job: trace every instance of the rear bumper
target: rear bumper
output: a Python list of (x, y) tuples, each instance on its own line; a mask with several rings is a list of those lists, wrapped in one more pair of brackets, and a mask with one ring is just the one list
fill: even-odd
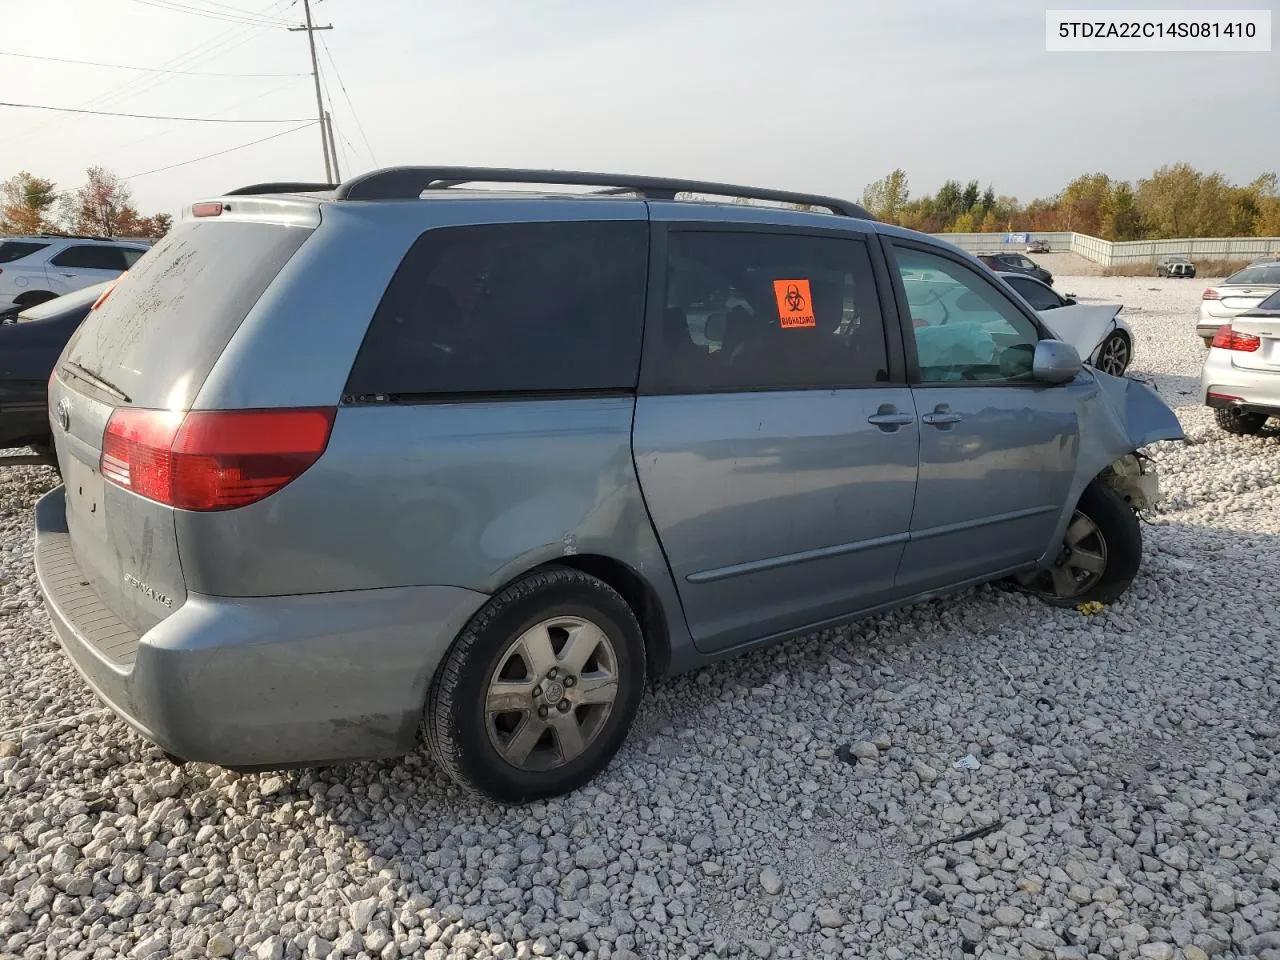
[(43, 496), (36, 508), (36, 571), (50, 619), (64, 650), (100, 699), (143, 736), (179, 758), (242, 769), (283, 767), (394, 756), (413, 749), (429, 681), (455, 636), (487, 597), (456, 587), (409, 587), (269, 598), (223, 598), (191, 594), (181, 607), (141, 636), (122, 623), (82, 579), (67, 532), (63, 487)]
[(1236, 408), (1248, 412), (1265, 413), (1269, 416), (1280, 416), (1280, 371), (1253, 370), (1236, 366), (1230, 359), (1230, 350), (1212, 349), (1206, 359), (1201, 384), (1202, 396), (1208, 406), (1218, 408)]

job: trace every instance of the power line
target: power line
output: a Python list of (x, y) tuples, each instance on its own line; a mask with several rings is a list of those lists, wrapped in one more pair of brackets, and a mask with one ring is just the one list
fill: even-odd
[(24, 108), (67, 113), (141, 119), (215, 123), (274, 123), (297, 122), (302, 118), (288, 118), (266, 119), (262, 118), (240, 119), (155, 115), (126, 113), (31, 104), (0, 101), (0, 107)]
[(269, 18), (254, 14), (238, 15), (227, 13), (212, 9), (194, 7), (171, 0), (131, 0), (135, 3), (169, 11), (188, 14), (229, 23), (281, 28), (287, 26), (287, 22), (279, 19)]
[(377, 167), (377, 162), (357, 112), (346, 88), (336, 63), (323, 35), (320, 41), (330, 64), (333, 68), (335, 76), (351, 111), (357, 127), (374, 166)]
[(229, 78), (270, 78), (307, 76), (306, 73), (231, 73), (177, 70), (106, 63), (19, 53), (0, 51), (0, 56), (59, 63), (161, 74)]
[[(253, 39), (256, 31), (265, 28), (240, 25), (227, 28), (161, 64), (166, 68), (188, 68), (207, 61), (216, 55), (228, 53)], [(163, 76), (137, 77), (109, 89), (77, 106), (84, 108), (103, 106), (124, 101), (156, 87), (165, 81)], [(37, 135), (44, 134), (68, 122), (72, 118), (63, 116), (10, 137), (6, 145), (12, 147), (29, 141)], [(282, 13), (297, 4), (300, 0), (276, 0), (262, 11)]]
[[(242, 99), (223, 107), (215, 108), (212, 112), (216, 114), (224, 114), (250, 103), (272, 96), (297, 82), (299, 76), (286, 80), (280, 84), (273, 85), (249, 98)], [(166, 131), (95, 149), (98, 155), (108, 154), (124, 148), (170, 136), (172, 132)]]
[(310, 120), (294, 128), (252, 141), (206, 155), (166, 166), (130, 175), (123, 179), (130, 180), (156, 173), (174, 169), (185, 166), (240, 150), (297, 132), (317, 124), (320, 121)]

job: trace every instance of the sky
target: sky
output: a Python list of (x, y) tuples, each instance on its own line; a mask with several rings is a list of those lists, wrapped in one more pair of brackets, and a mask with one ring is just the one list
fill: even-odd
[[(1024, 200), (1051, 195), (1077, 174), (1097, 171), (1134, 181), (1164, 164), (1184, 161), (1242, 183), (1280, 166), (1280, 126), (1265, 107), (1280, 89), (1280, 40), (1270, 53), (1049, 53), (1045, 51), (1045, 8), (1124, 8), (1126, 3), (1012, 0), (536, 0), (312, 0), (315, 21), (335, 28), (318, 34), (321, 71), (334, 113), (342, 176), (393, 164), (454, 164), (585, 169), (718, 180), (860, 198), (865, 185), (898, 166), (907, 171), (913, 196), (934, 191), (945, 179), (973, 180)], [(306, 34), (284, 29), (302, 21), (302, 0), (42, 0), (6, 6), (0, 44), (0, 100), (133, 113), (283, 122), (201, 123), (75, 115), (0, 107), (0, 180), (24, 169), (73, 189), (94, 164), (128, 178), (140, 212), (177, 212), (191, 200), (265, 180), (323, 180), (319, 127), (293, 130), (317, 114)], [(1163, 0), (1165, 8), (1265, 8), (1275, 0)], [(250, 76), (149, 73), (29, 59), (16, 54), (152, 68)], [(193, 163), (185, 162), (272, 136), (267, 141)]]

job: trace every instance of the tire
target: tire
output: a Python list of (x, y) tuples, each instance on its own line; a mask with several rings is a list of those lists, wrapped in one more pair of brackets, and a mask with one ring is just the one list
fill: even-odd
[[(1022, 586), (1048, 604), (1063, 607), (1074, 607), (1089, 602), (1112, 603), (1125, 592), (1138, 572), (1142, 553), (1142, 532), (1137, 516), (1122, 496), (1109, 486), (1095, 479), (1085, 488), (1068, 527), (1061, 554), (1049, 569), (1018, 578)], [(1072, 561), (1084, 562), (1087, 557), (1092, 569), (1072, 566)], [(1086, 524), (1089, 528), (1086, 535), (1072, 543)], [(1066, 587), (1067, 577), (1076, 581), (1070, 589)]]
[(1098, 349), (1098, 369), (1113, 376), (1123, 376), (1131, 362), (1132, 356), (1132, 347), (1129, 339), (1122, 331), (1115, 331), (1106, 338)]
[(1268, 418), (1265, 414), (1247, 412), (1232, 408), (1214, 408), (1214, 414), (1215, 420), (1220, 428), (1229, 433), (1240, 436), (1255, 435), (1262, 431)]
[[(424, 718), (425, 739), (433, 759), (464, 790), (499, 802), (516, 803), (552, 797), (579, 788), (605, 768), (620, 747), (639, 707), (646, 674), (645, 646), (636, 616), (624, 599), (605, 582), (575, 569), (552, 566), (531, 574), (502, 590), (481, 608), (454, 642), (439, 668), (428, 695)], [(490, 713), (487, 709), (495, 684), (508, 684), (512, 710)], [(569, 647), (583, 637), (594, 652), (575, 673)], [(578, 730), (582, 746), (580, 753), (561, 731), (571, 726)], [(523, 763), (512, 762), (499, 747), (517, 755), (528, 745)], [(578, 631), (577, 623), (598, 629), (605, 642), (601, 644), (589, 630)], [(611, 694), (613, 698), (606, 710), (600, 699)], [(543, 669), (534, 670), (540, 652)], [(539, 642), (549, 637), (550, 648)]]
[(24, 294), (15, 301), (22, 310), (44, 303), (57, 298), (59, 295), (48, 291), (37, 291)]

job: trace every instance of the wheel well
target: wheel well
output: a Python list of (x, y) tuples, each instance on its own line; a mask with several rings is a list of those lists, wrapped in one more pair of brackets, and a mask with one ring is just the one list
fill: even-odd
[(28, 291), (15, 298), (14, 303), (19, 306), (24, 307), (30, 306), (56, 298), (56, 295), (50, 291)]
[(670, 663), (670, 638), (661, 602), (650, 584), (627, 565), (608, 557), (591, 554), (580, 554), (559, 558), (550, 565), (571, 567), (602, 580), (619, 593), (632, 609), (639, 623), (645, 643), (649, 677), (664, 675)]

